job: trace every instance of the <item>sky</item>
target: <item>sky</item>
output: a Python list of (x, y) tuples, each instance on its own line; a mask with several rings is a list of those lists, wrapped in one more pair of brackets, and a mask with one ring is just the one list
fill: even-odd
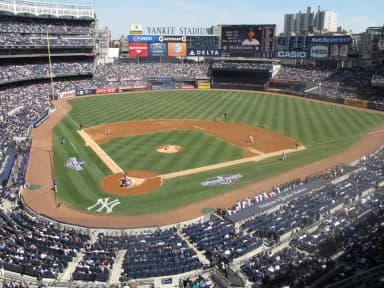
[[(99, 28), (106, 26), (112, 31), (112, 39), (118, 39), (122, 35), (129, 35), (130, 24), (141, 24), (145, 26), (157, 26), (196, 27), (209, 27), (219, 24), (276, 24), (277, 34), (283, 31), (283, 24), (284, 14), (296, 13), (300, 10), (304, 13), (309, 5), (316, 10), (319, 4), (322, 10), (332, 10), (337, 14), (338, 24), (348, 31), (350, 30), (354, 33), (360, 33), (365, 31), (367, 27), (384, 25), (384, 0), (378, 0), (325, 0), (319, 1), (297, 0), (292, 1), (280, 0), (236, 0), (232, 1), (224, 0), (141, 0), (137, 1), (131, 0), (81, 0), (77, 2), (87, 2), (94, 6)], [(69, 1), (76, 4), (75, 0)]]

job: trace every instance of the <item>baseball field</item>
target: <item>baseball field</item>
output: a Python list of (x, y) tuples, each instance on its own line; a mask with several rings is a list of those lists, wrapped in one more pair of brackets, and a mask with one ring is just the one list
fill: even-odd
[[(383, 132), (378, 128), (384, 124), (384, 114), (350, 108), (345, 106), (323, 103), (292, 97), (251, 92), (231, 91), (177, 91), (144, 92), (72, 99), (68, 103), (73, 107), (67, 116), (63, 105), (57, 105), (57, 113), (62, 113), (64, 118), (53, 128), (52, 152), (48, 147), (52, 177), (57, 185), (56, 209), (67, 207), (72, 211), (81, 210), (86, 215), (116, 216), (150, 216), (155, 219), (168, 211), (178, 211), (177, 215), (183, 214), (181, 207), (187, 207), (223, 195), (233, 194), (244, 189), (251, 193), (259, 182), (329, 158), (340, 153), (370, 133), (374, 133), (383, 144)], [(30, 184), (41, 184), (38, 176), (29, 169), (27, 179)], [(205, 185), (221, 178), (236, 179), (225, 185)], [(132, 186), (122, 187), (121, 181), (126, 170)], [(218, 204), (203, 208), (215, 208), (220, 205), (228, 207), (234, 203)], [(33, 202), (33, 191), (27, 191), (26, 198)], [(287, 151), (286, 161), (281, 160), (281, 151)], [(67, 218), (67, 222), (75, 222), (76, 216)], [(89, 138), (90, 143), (85, 143), (85, 136)], [(305, 170), (307, 175), (316, 171)], [(329, 167), (336, 164), (329, 160)], [(245, 195), (238, 192), (239, 199)], [(54, 194), (51, 190), (46, 195)]]

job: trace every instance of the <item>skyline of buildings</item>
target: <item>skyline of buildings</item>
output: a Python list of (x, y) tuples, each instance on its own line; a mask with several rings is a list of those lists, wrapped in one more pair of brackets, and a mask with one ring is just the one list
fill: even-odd
[(305, 13), (300, 10), (296, 13), (284, 14), (284, 28), (283, 30), (285, 35), (304, 35), (310, 33), (332, 33), (337, 32), (337, 15), (334, 11), (328, 10), (321, 10), (319, 5), (316, 12), (311, 8), (313, 7), (308, 6)]

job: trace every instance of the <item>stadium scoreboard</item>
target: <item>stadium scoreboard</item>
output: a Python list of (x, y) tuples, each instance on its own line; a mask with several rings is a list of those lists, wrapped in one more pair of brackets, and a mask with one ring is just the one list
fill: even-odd
[(188, 49), (218, 49), (219, 47), (219, 37), (217, 36), (211, 35), (213, 36), (187, 36), (187, 45)]
[(221, 25), (222, 51), (223, 56), (248, 57), (265, 57), (269, 58), (272, 57), (274, 48), (273, 46), (276, 24), (265, 24), (261, 25)]
[(305, 36), (289, 36), (287, 37), (278, 37), (277, 42), (277, 50), (286, 50), (284, 51), (293, 50), (305, 50), (309, 48), (310, 46), (310, 39), (312, 38)]

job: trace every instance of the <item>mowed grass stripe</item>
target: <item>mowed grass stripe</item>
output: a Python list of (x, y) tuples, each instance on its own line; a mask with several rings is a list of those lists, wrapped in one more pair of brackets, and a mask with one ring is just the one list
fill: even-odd
[(334, 112), (331, 112), (330, 106), (326, 105), (327, 106), (324, 105), (321, 110), (318, 117), (319, 117), (319, 121), (323, 124), (323, 128), (325, 132), (326, 133), (325, 138), (330, 139), (335, 139), (340, 137), (340, 132), (342, 131), (338, 131), (338, 127), (339, 126), (335, 125), (335, 120), (333, 116)]

